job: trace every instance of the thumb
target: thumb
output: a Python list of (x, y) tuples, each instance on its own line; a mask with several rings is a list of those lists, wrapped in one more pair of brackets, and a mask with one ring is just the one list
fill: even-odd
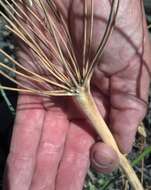
[(90, 156), (92, 165), (98, 172), (105, 173), (109, 173), (113, 171), (118, 165), (119, 164), (119, 160), (117, 155), (115, 151), (108, 145), (101, 142), (97, 142), (99, 143), (94, 144), (91, 149), (91, 153)]

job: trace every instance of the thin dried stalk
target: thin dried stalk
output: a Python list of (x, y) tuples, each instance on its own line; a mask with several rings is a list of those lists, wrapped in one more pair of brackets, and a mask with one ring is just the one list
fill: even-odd
[(98, 110), (90, 92), (88, 88), (87, 90), (83, 88), (82, 87), (80, 91), (80, 96), (76, 96), (75, 101), (77, 102), (81, 109), (85, 114), (87, 118), (88, 118), (92, 125), (95, 129), (97, 133), (105, 143), (111, 146), (116, 152), (119, 158), (120, 164), (120, 166), (122, 170), (126, 175), (128, 179), (134, 190), (143, 190), (143, 188), (141, 184), (129, 162), (125, 156), (120, 152), (115, 140), (113, 136), (103, 119)]
[[(47, 75), (43, 75), (30, 69), (14, 59), (0, 49), (0, 52), (13, 63), (16, 69), (7, 66), (3, 63), (0, 63), (0, 67), (13, 72), (19, 77), (26, 81), (27, 83), (23, 83), (23, 82), (11, 77), (5, 72), (1, 70), (0, 74), (18, 85), (18, 88), (7, 87), (5, 86), (0, 86), (0, 89), (16, 91), (24, 93), (31, 93), (44, 96), (72, 96), (74, 101), (76, 102), (78, 106), (84, 113), (98, 134), (105, 143), (113, 147), (119, 158), (121, 167), (125, 173), (134, 190), (144, 190), (134, 171), (125, 156), (121, 154), (112, 134), (104, 121), (97, 108), (90, 92), (90, 83), (93, 72), (96, 65), (101, 56), (106, 45), (113, 30), (119, 5), (119, 0), (113, 0), (111, 6), (111, 10), (105, 31), (102, 39), (94, 56), (91, 55), (93, 36), (94, 8), (94, 0), (84, 0), (84, 12), (83, 19), (84, 23), (83, 38), (83, 55), (82, 68), (79, 66), (75, 55), (71, 37), (65, 20), (63, 16), (59, 11), (54, 0), (46, 0), (45, 3), (41, 0), (25, 0), (27, 1), (19, 0), (18, 1), (12, 0), (0, 0), (0, 4), (5, 10), (8, 16), (1, 12), (0, 15), (5, 19), (8, 24), (6, 27), (8, 29), (20, 39), (28, 48), (34, 56), (38, 60), (35, 65), (35, 68), (40, 67), (43, 71), (47, 71)], [(44, 20), (41, 15), (35, 11), (34, 7), (39, 7), (43, 14)], [(38, 82), (49, 88), (45, 90), (38, 87)], [(34, 84), (33, 86), (26, 85), (30, 82)], [(45, 50), (45, 49), (49, 50), (49, 57)], [(42, 32), (46, 30), (47, 36)], [(49, 15), (48, 12), (48, 7), (49, 9)]]

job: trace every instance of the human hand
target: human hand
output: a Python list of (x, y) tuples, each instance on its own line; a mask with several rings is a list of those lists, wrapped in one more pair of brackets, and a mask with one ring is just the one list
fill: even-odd
[[(19, 95), (17, 114), (15, 124), (5, 178), (8, 189), (31, 189), (50, 189), (63, 190), (74, 189), (78, 190), (82, 189), (83, 182), (88, 169), (90, 160), (89, 155), (91, 148), (91, 159), (95, 168), (102, 172), (109, 172), (117, 165), (118, 161), (117, 156), (111, 148), (100, 142), (96, 144), (96, 136), (85, 119), (72, 108), (74, 106), (69, 99), (56, 98), (55, 101), (37, 96)], [(143, 15), (140, 2), (135, 0), (130, 3), (121, 0), (121, 2), (115, 31), (113, 33), (106, 49), (94, 74), (92, 82), (92, 92), (101, 113), (110, 127), (122, 152), (129, 152), (133, 142), (138, 125), (145, 115), (149, 83), (150, 51), (145, 23), (143, 26)], [(66, 16), (69, 9), (70, 11), (68, 19), (75, 48), (77, 50), (81, 47), (80, 40), (82, 35), (81, 27), (82, 21), (79, 16), (82, 12), (81, 1), (76, 1), (72, 2), (63, 0), (62, 3), (58, 2), (61, 9)], [(105, 27), (101, 19), (107, 14), (107, 10), (109, 6), (106, 1), (100, 2), (96, 1), (95, 6), (95, 18), (94, 27), (95, 39), (92, 47), (95, 51), (97, 43), (102, 35)], [(28, 64), (24, 61), (33, 62), (28, 51), (20, 52), (20, 59), (23, 64)], [(80, 61), (81, 56), (81, 52), (76, 52)], [(129, 15), (125, 14), (128, 9)]]

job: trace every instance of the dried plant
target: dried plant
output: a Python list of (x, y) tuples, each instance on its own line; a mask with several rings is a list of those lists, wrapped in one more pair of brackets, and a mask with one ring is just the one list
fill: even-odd
[[(91, 47), (93, 38), (94, 2), (93, 0), (84, 0), (83, 23), (84, 21), (83, 38), (83, 56), (82, 65), (78, 64), (69, 30), (66, 21), (57, 6), (54, 0), (46, 0), (45, 3), (41, 0), (32, 0), (28, 1), (18, 0), (19, 1), (11, 0), (0, 0), (0, 3), (7, 14), (0, 12), (1, 15), (7, 22), (6, 28), (16, 35), (19, 39), (23, 41), (27, 48), (31, 50), (37, 61), (35, 67), (39, 68), (47, 74), (42, 75), (35, 71), (31, 70), (27, 67), (23, 66), (20, 62), (15, 60), (1, 49), (0, 52), (15, 65), (16, 69), (10, 67), (0, 62), (0, 67), (13, 72), (22, 80), (18, 80), (9, 76), (6, 72), (0, 69), (0, 74), (17, 84), (17, 88), (8, 87), (4, 86), (0, 86), (1, 89), (16, 91), (26, 93), (32, 93), (45, 96), (72, 96), (74, 101), (76, 102), (78, 106), (84, 113), (98, 134), (105, 143), (112, 146), (119, 156), (120, 166), (128, 178), (132, 186), (136, 190), (142, 190), (143, 188), (136, 175), (125, 156), (121, 154), (117, 145), (111, 133), (99, 112), (95, 104), (90, 91), (90, 83), (93, 72), (101, 56), (115, 25), (116, 16), (118, 12), (119, 0), (114, 0), (112, 1), (110, 13), (106, 28), (102, 39), (93, 57), (92, 56)], [(39, 16), (34, 9), (35, 6), (41, 9), (44, 19)], [(49, 50), (49, 56), (46, 52), (45, 49)], [(45, 35), (43, 31), (47, 32), (48, 36)], [(34, 85), (28, 85), (28, 83), (32, 84)], [(48, 12), (48, 7), (49, 9), (49, 15)]]

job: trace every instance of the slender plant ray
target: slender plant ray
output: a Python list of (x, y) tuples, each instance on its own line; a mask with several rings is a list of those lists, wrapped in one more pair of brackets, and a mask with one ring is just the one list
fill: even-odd
[[(113, 0), (112, 2), (111, 9), (108, 22), (106, 28), (105, 32), (104, 33), (104, 37), (103, 35), (102, 40), (98, 48), (94, 57), (91, 62), (89, 67), (88, 68), (87, 72), (85, 76), (85, 81), (87, 81), (92, 76), (93, 72), (98, 60), (101, 56), (102, 55), (105, 48), (107, 44), (109, 38), (112, 33), (114, 26), (118, 10), (119, 5), (119, 1)], [(116, 10), (115, 12), (113, 11)]]
[[(143, 190), (143, 187), (126, 157), (121, 153), (111, 132), (100, 114), (91, 94), (90, 83), (95, 68), (109, 40), (114, 28), (118, 11), (120, 0), (112, 0), (109, 16), (103, 36), (92, 58), (93, 29), (94, 27), (94, 0), (83, 0), (83, 36), (82, 59), (82, 65), (78, 64), (72, 40), (72, 38), (65, 19), (59, 8), (54, 0), (25, 0), (27, 1), (19, 0), (0, 0), (0, 4), (4, 9), (6, 13), (0, 12), (0, 15), (7, 21), (6, 29), (12, 32), (17, 37), (18, 41), (22, 42), (33, 56), (35, 61), (33, 63), (35, 68), (40, 68), (40, 70), (36, 71), (29, 67), (28, 61), (26, 64), (22, 64), (21, 60), (17, 60), (17, 61), (7, 54), (4, 50), (0, 49), (0, 54), (2, 54), (15, 66), (12, 67), (0, 62), (0, 75), (5, 77), (16, 84), (16, 88), (0, 85), (0, 89), (15, 91), (23, 93), (29, 93), (48, 97), (53, 96), (71, 96), (73, 100), (81, 111), (83, 112), (97, 133), (105, 143), (113, 147), (119, 158), (121, 168), (127, 177), (134, 190)], [(16, 78), (10, 77), (7, 71), (13, 72), (16, 76)]]
[[(13, 23), (9, 22), (14, 28), (13, 30), (11, 27), (7, 26), (6, 27), (17, 36), (21, 39), (32, 49), (33, 49), (34, 52), (38, 54), (36, 55), (38, 55), (40, 60), (41, 60), (41, 62), (49, 71), (51, 73), (53, 72), (54, 77), (55, 77), (59, 80), (61, 80), (59, 79), (63, 77), (61, 76), (62, 77), (58, 76), (57, 77), (58, 73), (60, 74), (58, 70), (58, 72), (56, 76), (52, 70), (53, 69), (55, 69), (51, 67), (52, 63), (51, 65), (51, 61), (49, 61), (45, 55), (45, 53), (43, 58), (43, 53), (40, 47), (38, 45), (38, 51), (36, 47), (37, 45), (35, 46), (27, 39), (22, 34)], [(5, 17), (3, 13), (0, 14), (8, 21), (8, 18), (6, 16)], [(36, 43), (34, 40), (34, 44)], [(28, 33), (27, 34), (28, 36)]]
[[(87, 54), (86, 58), (87, 57), (85, 61), (85, 63), (83, 67), (84, 67), (85, 71), (84, 75), (86, 75), (86, 70), (87, 72), (90, 63), (91, 49), (92, 40), (93, 36), (93, 27), (94, 11), (93, 0), (91, 0), (90, 10), (88, 10), (88, 15), (90, 18), (88, 21), (89, 21), (88, 24), (87, 32), (88, 32), (87, 46), (86, 50), (87, 48)], [(87, 18), (86, 20), (85, 18), (85, 22), (87, 22)], [(86, 5), (85, 8), (86, 10)]]
[[(16, 22), (30, 39), (32, 40), (34, 44), (31, 43), (25, 36), (26, 35), (22, 36), (24, 35), (18, 31), (18, 29), (3, 13), (0, 14), (16, 29), (16, 31), (10, 28), (8, 29), (10, 30), (14, 33), (20, 38), (25, 41), (25, 43), (29, 45), (39, 56), (40, 59), (43, 59), (43, 61), (41, 61), (42, 64), (44, 60), (44, 64), (43, 64), (49, 71), (50, 72), (52, 73), (52, 68), (47, 68), (49, 67), (51, 62), (49, 61), (51, 60), (48, 60), (44, 52), (43, 51), (38, 45), (35, 41), (36, 40), (32, 39), (29, 33), (30, 32), (26, 32), (28, 31), (24, 29), (24, 28), (14, 16), (11, 12), (9, 12), (10, 16), (14, 17), (13, 18)], [(58, 76), (57, 75), (61, 72), (57, 71), (57, 74), (55, 77), (57, 77), (58, 81), (59, 79), (60, 81), (60, 77)], [(10, 11), (9, 10), (4, 4), (4, 3), (1, 5), (5, 6), (6, 11)], [(51, 66), (56, 66), (52, 64), (51, 64)], [(54, 73), (52, 74), (54, 75)], [(21, 35), (18, 35), (19, 34)], [(36, 47), (38, 48), (35, 48)]]
[[(74, 62), (74, 59), (73, 59), (69, 50), (61, 34), (55, 25), (55, 24), (51, 18), (52, 17), (48, 16), (47, 12), (42, 2), (40, 1), (42, 0), (39, 0), (40, 4), (41, 5), (43, 9), (49, 26), (50, 29), (51, 27), (52, 32), (54, 37), (60, 53), (64, 63), (65, 60), (63, 58), (62, 52), (60, 48), (60, 46), (57, 41), (58, 41), (56, 37), (55, 30), (56, 32), (59, 36), (61, 40), (63, 43), (63, 44), (67, 51), (69, 56), (70, 57), (72, 62), (70, 63), (73, 63), (74, 68), (76, 73), (77, 73), (77, 68)], [(70, 67), (70, 65), (67, 66)], [(54, 31), (53, 29), (54, 27)]]
[[(91, 5), (92, 6), (88, 6), (87, 3), (89, 3), (88, 1), (84, 1), (84, 35), (83, 39), (84, 37), (83, 44), (83, 76), (82, 74), (83, 78), (85, 74), (88, 67), (89, 60), (90, 50), (90, 43), (92, 39), (93, 25), (93, 5), (92, 0), (90, 1)], [(91, 8), (91, 10), (88, 10), (88, 8)]]
[[(12, 58), (12, 57), (7, 54), (2, 50), (0, 48), (0, 53), (3, 53), (4, 56), (6, 56), (6, 58), (10, 60), (10, 62), (11, 60), (13, 64), (18, 67), (22, 69), (23, 71), (28, 73), (31, 74), (32, 77), (36, 77), (37, 79), (41, 79), (41, 80), (51, 84), (52, 85), (59, 84), (57, 83), (52, 83), (54, 82), (50, 80), (45, 77), (40, 76), (42, 75), (37, 74), (34, 72), (33, 72), (30, 70), (24, 67), (18, 62)], [(5, 67), (7, 66), (6, 65), (2, 63), (1, 66)], [(12, 68), (8, 66), (6, 67), (8, 68), (12, 70)], [(65, 87), (66, 90), (70, 90), (68, 89)], [(21, 74), (24, 74), (22, 73), (18, 72)], [(15, 72), (14, 68), (13, 71)], [(27, 77), (29, 76), (27, 75), (26, 75)], [(64, 86), (63, 87), (64, 89)]]
[[(75, 62), (77, 63), (77, 62), (74, 52), (72, 42), (71, 37), (69, 33), (69, 31), (67, 27), (67, 25), (62, 15), (60, 14), (59, 13), (56, 9), (55, 4), (54, 5), (52, 1), (50, 2), (47, 0), (48, 5), (50, 6), (52, 11), (56, 17), (59, 22), (61, 20), (64, 27), (63, 28), (65, 32), (65, 33), (69, 40), (69, 44), (73, 58), (71, 56), (71, 59), (74, 59)], [(43, 25), (43, 24), (39, 18), (38, 18), (36, 14), (34, 14), (28, 6), (27, 8), (34, 17)], [(75, 73), (79, 76), (77, 77), (80, 78), (78, 65), (76, 65), (75, 69), (77, 73)], [(15, 0), (12, 0), (16, 6), (18, 5), (13, 1)], [(25, 13), (25, 15), (27, 18), (28, 20), (28, 17)], [(48, 43), (50, 44), (49, 40)]]
[[(55, 49), (51, 44), (46, 38), (41, 31), (40, 36), (41, 34), (43, 37), (48, 43), (51, 47), (51, 49), (46, 45), (45, 41), (40, 39), (39, 37), (32, 28), (31, 26), (30, 29), (36, 36), (37, 36), (39, 40), (43, 43), (49, 48), (49, 49), (51, 54), (52, 52), (52, 50), (51, 52), (52, 48), (55, 54), (56, 55), (57, 55), (57, 53)], [(12, 0), (12, 1), (15, 5), (24, 15), (29, 22), (31, 22), (31, 20), (29, 18), (20, 7), (16, 4), (14, 0)], [(15, 13), (19, 16), (20, 16), (16, 10), (11, 5), (7, 0), (4, 1), (7, 2), (7, 3)], [(34, 14), (32, 13), (34, 12), (30, 11), (39, 22), (43, 24), (39, 18)], [(57, 69), (57, 74), (60, 74), (60, 77), (66, 78), (67, 77), (63, 76), (62, 75)], [(40, 33), (40, 31), (37, 26), (33, 23), (33, 24), (36, 28), (36, 32), (39, 31)], [(14, 33), (16, 31), (12, 31), (13, 30), (9, 27), (10, 28), (6, 27), (10, 30)], [(52, 64), (52, 67), (54, 67), (53, 70), (56, 70), (55, 67), (56, 66)], [(54, 57), (58, 58), (58, 56), (57, 56)], [(28, 10), (30, 10), (29, 7)], [(4, 15), (3, 16), (4, 18)]]

